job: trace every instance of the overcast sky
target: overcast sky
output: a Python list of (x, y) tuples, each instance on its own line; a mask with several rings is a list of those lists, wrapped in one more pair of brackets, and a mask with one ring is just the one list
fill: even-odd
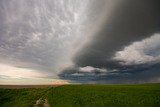
[(82, 0), (39, 0), (38, 2), (35, 0), (23, 0), (19, 1), (15, 0), (0, 0), (0, 84), (45, 84), (68, 83), (135, 83), (156, 82), (160, 82), (160, 6), (160, 0)]

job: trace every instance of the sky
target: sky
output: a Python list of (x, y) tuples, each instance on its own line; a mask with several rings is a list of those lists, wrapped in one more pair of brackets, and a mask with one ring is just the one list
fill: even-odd
[(19, 1), (15, 0), (0, 0), (0, 84), (14, 84), (18, 85), (29, 84), (57, 84), (80, 83), (141, 83), (160, 82), (160, 7), (160, 0), (82, 0), (39, 0), (38, 2), (35, 0), (23, 0)]

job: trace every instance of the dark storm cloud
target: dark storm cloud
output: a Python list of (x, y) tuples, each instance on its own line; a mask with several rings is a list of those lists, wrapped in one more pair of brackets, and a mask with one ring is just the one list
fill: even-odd
[(76, 64), (76, 65), (80, 66), (111, 67), (113, 63), (110, 63), (111, 58), (114, 54), (117, 51), (122, 49), (123, 47), (128, 45), (135, 41), (148, 37), (160, 31), (160, 12), (159, 14), (160, 6), (160, 1), (156, 0), (142, 0), (138, 1), (132, 0), (124, 0), (124, 2), (119, 6), (118, 6), (109, 18), (101, 29), (95, 36), (94, 40), (90, 43), (88, 44), (82, 49), (77, 53), (77, 55), (74, 60)]
[(114, 84), (121, 83), (138, 83), (155, 82), (159, 82), (160, 80), (160, 72), (159, 74), (160, 68), (160, 63), (156, 63), (158, 64), (150, 65), (136, 65), (121, 69), (108, 70), (107, 72), (102, 72), (99, 70), (94, 70), (91, 72), (84, 72), (82, 71), (78, 68), (69, 68), (65, 70), (60, 74), (58, 75), (62, 78), (60, 79), (66, 79), (71, 80), (75, 82), (84, 83), (116, 83)]
[[(160, 71), (159, 73), (160, 67), (159, 69), (160, 64), (159, 63), (149, 64), (121, 65), (119, 61), (113, 60), (115, 53), (130, 45), (134, 42), (136, 41), (140, 41), (151, 36), (156, 33), (160, 33), (160, 1), (158, 0), (122, 0), (122, 1), (112, 12), (109, 17), (100, 29), (94, 36), (93, 40), (89, 43), (84, 46), (81, 50), (79, 50), (73, 60), (74, 60), (76, 66), (79, 67), (83, 67), (90, 66), (98, 68), (103, 68), (110, 69), (111, 72), (101, 73), (98, 74), (89, 72), (85, 73), (73, 68), (64, 70), (59, 76), (63, 79), (67, 79), (76, 81), (84, 83), (86, 82), (91, 83), (123, 83), (154, 82), (159, 81)], [(155, 52), (152, 53), (156, 53), (156, 50)]]

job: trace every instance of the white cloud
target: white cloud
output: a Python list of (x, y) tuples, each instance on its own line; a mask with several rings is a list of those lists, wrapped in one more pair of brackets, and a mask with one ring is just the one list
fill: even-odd
[(116, 52), (115, 57), (112, 59), (122, 61), (121, 64), (128, 65), (136, 64), (140, 64), (156, 62), (160, 62), (160, 34), (155, 34), (153, 35), (149, 38), (143, 39), (145, 40), (135, 42), (130, 45), (126, 47), (121, 51)]
[(75, 73), (70, 75), (74, 76), (85, 76), (85, 74), (81, 73)]
[(95, 70), (98, 71), (103, 72), (107, 72), (107, 70), (103, 68), (96, 68), (91, 66), (87, 66), (85, 67), (81, 67), (78, 69), (82, 72), (91, 72)]

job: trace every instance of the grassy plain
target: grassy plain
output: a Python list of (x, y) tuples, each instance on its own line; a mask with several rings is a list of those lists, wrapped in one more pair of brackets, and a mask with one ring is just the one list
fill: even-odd
[(127, 84), (129, 85), (124, 84), (118, 85), (119, 84), (109, 85), (99, 85), (97, 84), (93, 85), (89, 85), (85, 84), (87, 85), (66, 85), (55, 87), (47, 86), (49, 87), (39, 88), (33, 88), (13, 89), (0, 89), (0, 107), (33, 107), (33, 104), (40, 98), (47, 98), (51, 107), (160, 107), (160, 84)]

